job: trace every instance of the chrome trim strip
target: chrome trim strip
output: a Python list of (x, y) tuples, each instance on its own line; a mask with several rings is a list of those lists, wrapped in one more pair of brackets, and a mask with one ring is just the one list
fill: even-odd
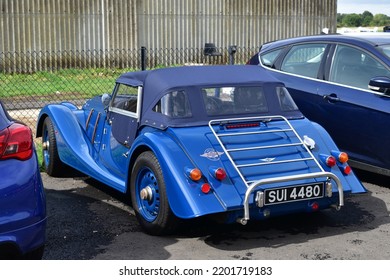
[(96, 119), (94, 128), (91, 140), (91, 143), (94, 144), (94, 141), (98, 125), (100, 119), (101, 113), (99, 112)]
[(91, 118), (94, 111), (94, 109), (92, 108), (89, 113), (88, 117), (86, 121), (85, 128), (86, 132), (88, 130), (88, 126)]

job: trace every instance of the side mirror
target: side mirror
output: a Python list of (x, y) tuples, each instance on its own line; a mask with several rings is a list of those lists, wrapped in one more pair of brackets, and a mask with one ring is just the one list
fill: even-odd
[(107, 108), (108, 107), (111, 100), (111, 95), (107, 93), (104, 93), (101, 98), (101, 101), (105, 108)]
[(371, 90), (382, 93), (385, 95), (390, 96), (390, 78), (385, 76), (383, 77), (375, 77), (371, 79), (368, 86)]

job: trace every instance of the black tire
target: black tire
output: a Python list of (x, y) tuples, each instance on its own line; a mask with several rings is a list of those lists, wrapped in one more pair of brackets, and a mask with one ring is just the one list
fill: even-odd
[(64, 164), (60, 159), (57, 148), (57, 143), (55, 135), (53, 123), (49, 117), (46, 117), (43, 124), (42, 133), (42, 145), (43, 167), (47, 174), (54, 177), (63, 177), (70, 171), (70, 167)]
[(42, 246), (24, 255), (23, 258), (25, 260), (41, 260), (43, 258), (45, 246), (43, 244)]
[[(173, 233), (177, 229), (180, 220), (175, 216), (170, 207), (166, 192), (166, 187), (162, 171), (159, 163), (153, 152), (147, 151), (139, 155), (134, 165), (130, 182), (130, 191), (132, 204), (138, 221), (145, 232), (151, 235), (165, 235)], [(149, 194), (142, 199), (141, 190)]]

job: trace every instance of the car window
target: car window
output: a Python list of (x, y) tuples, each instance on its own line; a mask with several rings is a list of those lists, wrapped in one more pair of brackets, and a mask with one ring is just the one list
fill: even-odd
[(318, 72), (324, 52), (325, 52), (326, 44), (304, 44), (302, 45), (293, 46), (287, 54), (283, 61), (281, 66), (281, 70), (286, 72), (313, 78), (317, 77)]
[(260, 55), (260, 58), (262, 65), (270, 67), (272, 67), (279, 54), (282, 50), (283, 49), (279, 49), (274, 51), (273, 51), (263, 54)]
[(211, 116), (227, 114), (236, 114), (259, 113), (268, 112), (268, 108), (262, 87), (256, 86), (245, 86), (241, 87), (230, 87), (202, 88), (203, 98), (207, 114), (207, 115)]
[(371, 78), (378, 76), (390, 76), (390, 72), (377, 60), (365, 51), (348, 46), (338, 45), (335, 51), (334, 57), (330, 72), (329, 81), (338, 83), (363, 89), (368, 89), (368, 85)]
[(298, 108), (293, 100), (293, 99), (286, 88), (284, 87), (276, 87), (276, 91), (278, 98), (280, 107), (282, 111), (293, 111), (298, 110)]
[(192, 113), (189, 102), (188, 97), (186, 92), (182, 90), (173, 91), (166, 94), (160, 99), (153, 109), (154, 112), (157, 112), (170, 117), (175, 118), (191, 117)]
[(122, 84), (118, 84), (117, 87), (116, 92), (112, 101), (111, 107), (114, 108), (134, 113), (137, 113), (137, 105), (138, 91), (138, 87), (133, 87), (126, 85)]
[(382, 49), (383, 53), (390, 58), (390, 45), (383, 45), (378, 48)]

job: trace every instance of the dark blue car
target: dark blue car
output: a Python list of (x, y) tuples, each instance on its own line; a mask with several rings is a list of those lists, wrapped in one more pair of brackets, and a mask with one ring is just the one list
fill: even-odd
[(80, 108), (69, 102), (47, 105), (40, 112), (37, 128), (37, 137), (42, 136), (44, 165), (47, 173), (53, 176), (63, 176), (70, 167), (88, 175), (129, 196), (139, 222), (146, 232), (156, 235), (171, 233), (179, 226), (181, 220), (205, 216), (212, 216), (225, 223), (238, 222), (245, 225), (249, 220), (259, 220), (275, 216), (299, 212), (312, 212), (333, 207), (339, 209), (344, 203), (344, 195), (366, 191), (349, 167), (347, 154), (340, 151), (324, 129), (306, 119), (298, 109), (283, 84), (270, 76), (265, 70), (255, 66), (198, 66), (178, 67), (126, 73), (118, 77), (111, 95), (107, 94), (90, 99)]
[(264, 44), (256, 55), (251, 58), (248, 64), (260, 65), (275, 77), (285, 84), (302, 113), (311, 120), (319, 123), (329, 132), (338, 146), (349, 154), (351, 165), (358, 168), (390, 176), (390, 79), (390, 33), (350, 33), (343, 35), (321, 35), (287, 39)]
[(12, 119), (7, 113), (0, 101), (0, 259), (39, 259), (43, 256), (45, 241), (46, 219), (46, 200), (33, 141), (31, 129), (27, 126)]

